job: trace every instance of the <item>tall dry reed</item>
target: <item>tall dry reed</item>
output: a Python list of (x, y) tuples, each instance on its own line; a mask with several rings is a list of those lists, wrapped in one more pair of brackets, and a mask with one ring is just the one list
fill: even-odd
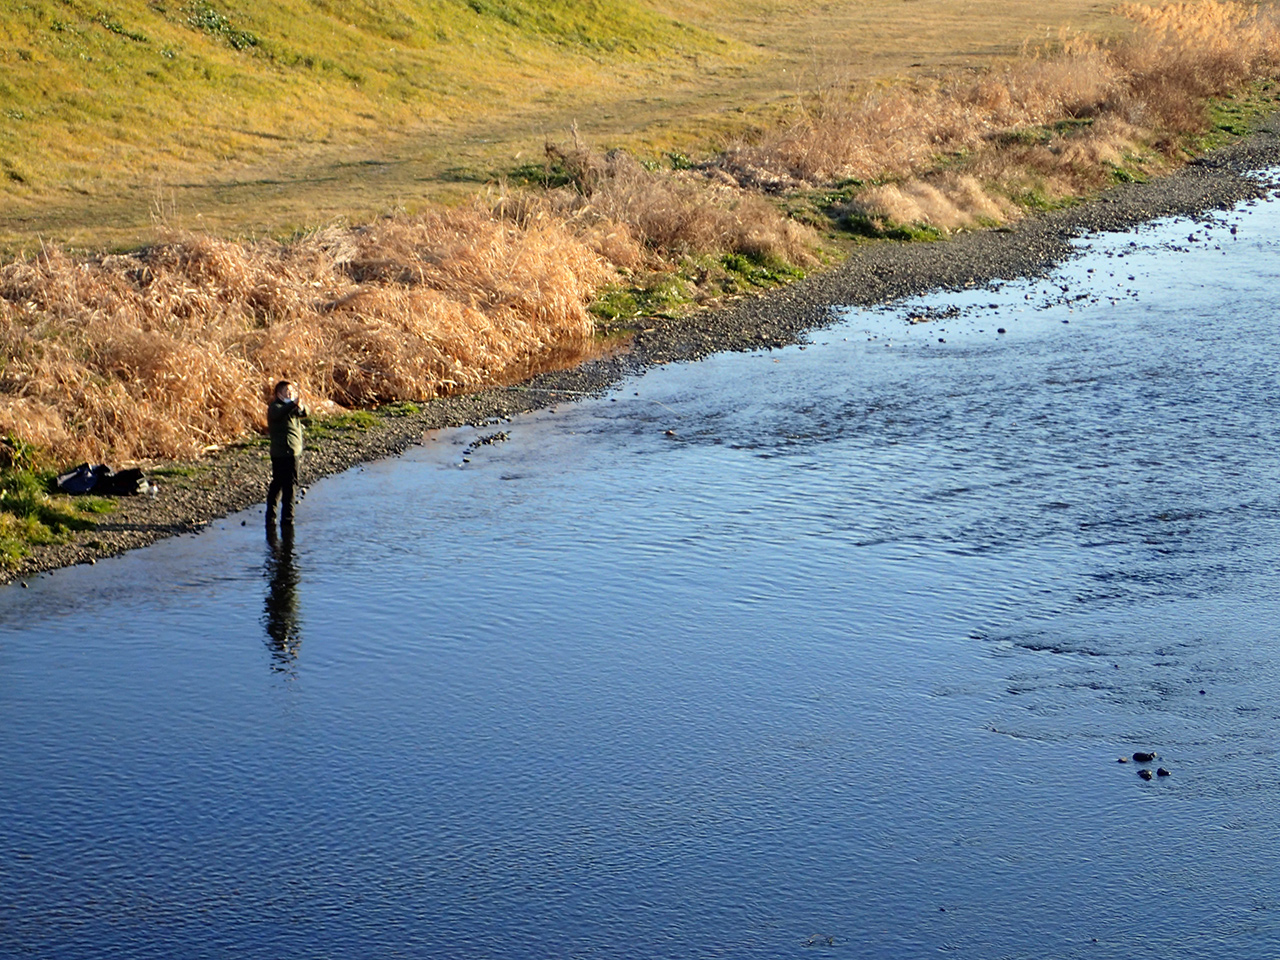
[(77, 261), (57, 251), (0, 267), (0, 336), (6, 362), (0, 374), (0, 430), (51, 449), (60, 457), (187, 457), (262, 425), (263, 403), (270, 383), (283, 375), (298, 380), (307, 394), (350, 406), (437, 395), (499, 381), (506, 369), (565, 341), (589, 336), (594, 328), (586, 307), (610, 267), (563, 226), (548, 222), (520, 228), (478, 209), (385, 220), (357, 228), (332, 228), (290, 245), (238, 243), (197, 236), (176, 237), (136, 254)]

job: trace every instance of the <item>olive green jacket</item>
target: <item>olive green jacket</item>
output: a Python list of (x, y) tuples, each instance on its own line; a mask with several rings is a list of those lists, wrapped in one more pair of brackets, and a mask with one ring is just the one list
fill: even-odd
[(270, 455), (273, 459), (291, 456), (300, 456), (303, 449), (303, 425), (301, 421), (309, 415), (306, 408), (299, 402), (283, 402), (277, 399), (268, 405), (267, 417), (270, 439)]

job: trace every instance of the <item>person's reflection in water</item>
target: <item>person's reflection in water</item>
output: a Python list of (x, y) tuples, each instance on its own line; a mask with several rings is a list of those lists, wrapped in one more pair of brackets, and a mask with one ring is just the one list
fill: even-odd
[(273, 671), (294, 674), (301, 640), (298, 605), (299, 571), (294, 559), (294, 529), (292, 523), (283, 523), (278, 534), (273, 526), (267, 526), (267, 539), (270, 551), (266, 564), (268, 587), (265, 599), (263, 620), (267, 634), (266, 641), (271, 651)]

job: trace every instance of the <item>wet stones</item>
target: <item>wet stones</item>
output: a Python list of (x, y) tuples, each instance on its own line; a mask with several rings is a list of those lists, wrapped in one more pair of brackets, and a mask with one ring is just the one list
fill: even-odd
[[(946, 307), (927, 307), (909, 316), (906, 321), (911, 325), (940, 320), (958, 318), (961, 314), (961, 309), (956, 305), (950, 305)], [(996, 307), (993, 303), (992, 308)]]
[(1135, 751), (1131, 757), (1122, 756), (1118, 758), (1117, 763), (1126, 764), (1131, 761), (1144, 766), (1136, 772), (1143, 781), (1150, 781), (1155, 777), (1165, 778), (1171, 776), (1171, 772), (1162, 766), (1154, 772), (1146, 766), (1156, 759), (1158, 755), (1153, 751)]
[(509, 434), (506, 430), (491, 434), (482, 436), (474, 440), (463, 450), (462, 463), (469, 463), (471, 454), (481, 447), (504, 442), (509, 439)]

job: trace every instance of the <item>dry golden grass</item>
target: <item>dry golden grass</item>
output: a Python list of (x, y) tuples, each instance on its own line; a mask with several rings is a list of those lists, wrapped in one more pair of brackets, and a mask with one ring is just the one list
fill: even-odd
[(543, 222), (520, 229), (479, 209), (433, 213), (354, 228), (331, 228), (290, 246), (241, 244), (193, 236), (175, 238), (137, 254), (77, 262), (56, 251), (0, 268), (0, 330), (6, 362), (0, 382), (0, 430), (52, 449), (63, 459), (82, 457), (136, 458), (190, 456), (261, 425), (264, 399), (270, 383), (283, 375), (299, 380), (308, 395), (350, 406), (430, 396), (501, 380), (507, 367), (567, 341), (590, 336), (594, 326), (585, 308), (595, 288), (609, 273), (606, 263), (561, 225)]
[(1208, 100), (1273, 73), (1280, 58), (1280, 27), (1273, 9), (1217, 0), (1159, 5), (1126, 4), (1117, 11), (1135, 25), (1132, 34), (1111, 42), (1064, 34), (1052, 50), (1027, 51), (1019, 60), (976, 76), (969, 74), (890, 87), (857, 97), (834, 90), (819, 96), (788, 127), (725, 151), (718, 166), (741, 184), (774, 192), (841, 181), (873, 182), (856, 200), (861, 211), (873, 217), (950, 229), (1012, 218), (1019, 211), (1008, 199), (1031, 191), (1050, 198), (1081, 194), (1099, 186), (1136, 150), (1154, 150), (1157, 162), (1172, 159), (1187, 135), (1205, 129)]
[(741, 253), (757, 259), (802, 264), (809, 263), (816, 238), (812, 230), (786, 218), (762, 197), (732, 185), (708, 183), (705, 177), (685, 171), (651, 171), (621, 149), (603, 153), (590, 149), (575, 135), (571, 143), (547, 146), (548, 162), (567, 174), (570, 183), (532, 196), (522, 196), (506, 206), (520, 220), (543, 217), (576, 225), (602, 255), (616, 265), (631, 268), (642, 264), (661, 269), (675, 257), (706, 252)]

